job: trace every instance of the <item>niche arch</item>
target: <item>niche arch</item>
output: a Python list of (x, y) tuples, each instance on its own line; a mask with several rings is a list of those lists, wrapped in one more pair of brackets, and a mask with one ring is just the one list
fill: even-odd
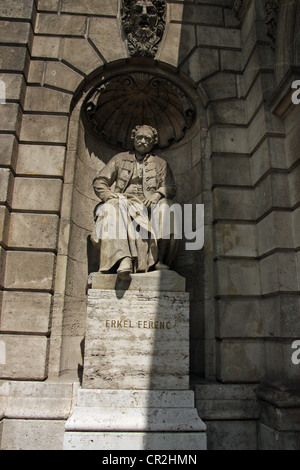
[[(115, 62), (95, 70), (91, 76), (85, 79), (75, 96), (72, 103), (67, 157), (68, 179), (68, 195), (61, 213), (69, 214), (65, 222), (68, 227), (68, 239), (61, 241), (65, 255), (65, 284), (60, 309), (61, 318), (57, 323), (61, 325), (61, 350), (59, 362), (59, 375), (74, 377), (81, 374), (83, 345), (85, 331), (87, 283), (89, 274), (98, 270), (98, 253), (91, 243), (89, 238), (93, 228), (93, 212), (98, 200), (93, 192), (92, 183), (97, 174), (112, 157), (123, 150), (119, 142), (110, 141), (95, 128), (88, 119), (86, 106), (94, 92), (104, 83), (110, 83), (118, 77), (136, 74), (147, 74), (152, 77), (157, 77), (162, 84), (170, 83), (174, 90), (180, 90), (185, 97), (186, 102), (193, 107), (193, 119), (181, 128), (182, 135), (177, 139), (172, 137), (159, 148), (155, 149), (156, 154), (168, 161), (173, 171), (178, 189), (175, 203), (190, 204), (210, 204), (203, 183), (204, 178), (203, 161), (206, 157), (206, 146), (208, 138), (208, 127), (206, 113), (207, 98), (200, 86), (196, 87), (193, 81), (173, 67), (159, 63), (155, 60), (142, 58)], [(202, 327), (204, 320), (204, 306), (205, 264), (203, 260), (203, 250), (200, 252), (184, 251), (184, 239), (173, 269), (187, 278), (187, 287), (190, 293), (191, 305), (191, 316), (199, 326), (191, 341), (191, 371), (199, 374), (204, 373), (204, 335)]]

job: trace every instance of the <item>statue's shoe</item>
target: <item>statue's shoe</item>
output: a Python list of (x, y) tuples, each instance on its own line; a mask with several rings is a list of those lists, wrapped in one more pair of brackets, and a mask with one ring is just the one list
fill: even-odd
[(132, 262), (131, 258), (127, 257), (121, 261), (121, 262), (117, 271), (117, 274), (120, 279), (125, 280), (130, 280), (132, 272), (133, 272)]
[(155, 270), (168, 270), (170, 269), (169, 266), (168, 266), (160, 261), (159, 260), (155, 266)]

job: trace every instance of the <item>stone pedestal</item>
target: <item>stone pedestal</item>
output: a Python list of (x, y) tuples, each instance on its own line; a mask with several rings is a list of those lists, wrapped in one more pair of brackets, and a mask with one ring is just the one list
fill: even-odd
[(77, 405), (66, 425), (65, 442), (65, 449), (103, 449), (107, 450), (130, 449), (201, 450), (206, 448), (206, 427), (199, 417), (195, 408), (193, 392), (189, 390), (189, 298), (185, 290), (185, 280), (173, 271), (164, 271), (133, 275), (130, 283), (126, 284), (113, 275), (93, 274), (90, 280), (84, 362), (83, 388), (79, 391)]

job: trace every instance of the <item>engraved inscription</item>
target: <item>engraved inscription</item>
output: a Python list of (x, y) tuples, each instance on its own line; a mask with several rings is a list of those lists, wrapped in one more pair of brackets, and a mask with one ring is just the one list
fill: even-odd
[(148, 329), (163, 329), (168, 330), (172, 328), (171, 322), (165, 321), (158, 321), (144, 320), (132, 321), (127, 319), (125, 320), (106, 320), (105, 323), (106, 328), (123, 329), (129, 328)]

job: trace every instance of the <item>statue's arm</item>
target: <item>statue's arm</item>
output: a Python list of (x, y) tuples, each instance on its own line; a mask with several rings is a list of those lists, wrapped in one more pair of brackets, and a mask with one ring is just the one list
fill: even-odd
[(102, 202), (106, 202), (110, 198), (114, 197), (114, 193), (111, 191), (111, 187), (117, 178), (118, 172), (118, 159), (114, 156), (111, 161), (103, 168), (93, 182), (93, 187), (96, 195)]
[(168, 199), (172, 199), (175, 197), (176, 193), (176, 185), (174, 177), (171, 169), (169, 165), (170, 164), (165, 163), (159, 173), (158, 178), (158, 189), (155, 191), (160, 194), (161, 194), (161, 196), (166, 198)]

